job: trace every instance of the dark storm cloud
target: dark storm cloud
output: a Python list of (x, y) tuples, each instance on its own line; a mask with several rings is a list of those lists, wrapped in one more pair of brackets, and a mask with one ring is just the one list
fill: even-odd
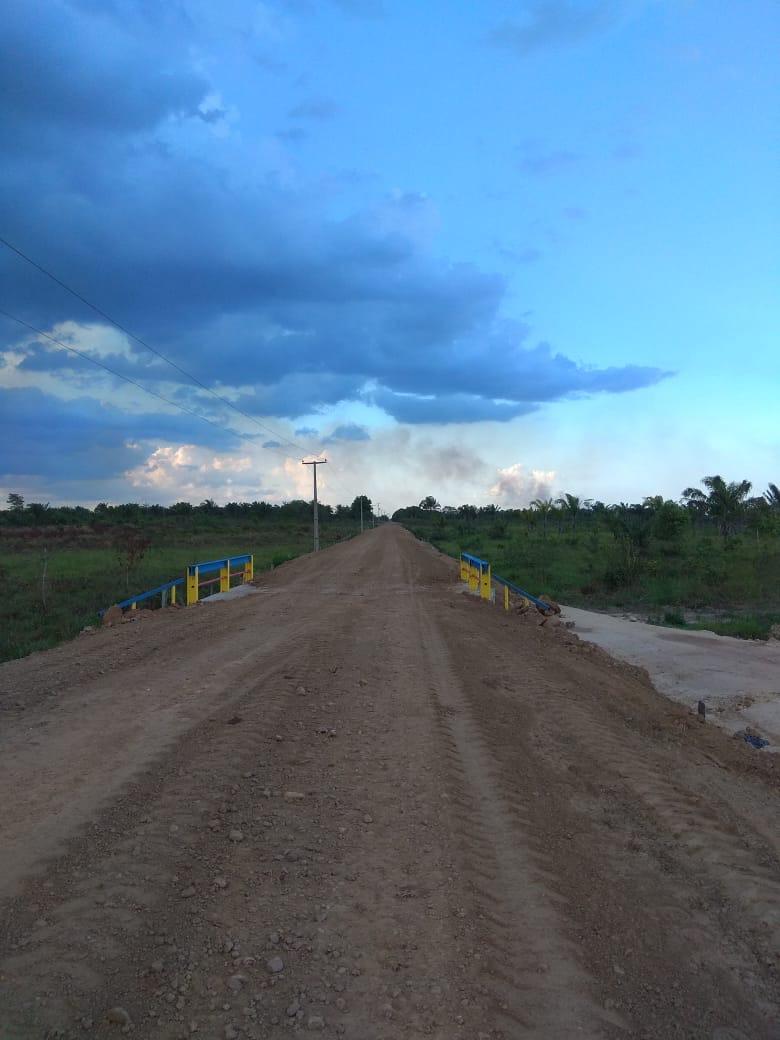
[(503, 21), (490, 32), (488, 39), (493, 45), (511, 50), (522, 56), (547, 48), (575, 44), (616, 22), (625, 7), (625, 0), (533, 0), (522, 5), (522, 18)]
[[(427, 199), (412, 192), (391, 197), (345, 219), (327, 218), (317, 191), (286, 187), (276, 176), (218, 165), (203, 143), (214, 86), (188, 67), (186, 25), (179, 39), (172, 30), (187, 18), (157, 23), (159, 6), (116, 0), (109, 20), (102, 5), (15, 1), (0, 10), (0, 42), (7, 60), (0, 100), (0, 121), (8, 146), (0, 170), (0, 224), (3, 234), (205, 383), (247, 388), (236, 403), (253, 414), (294, 418), (346, 400), (366, 400), (367, 387), (380, 386), (375, 403), (403, 422), (507, 420), (545, 402), (593, 392), (619, 392), (652, 384), (667, 374), (654, 368), (590, 369), (533, 342), (528, 327), (498, 320), (506, 289), (503, 279), (470, 266), (431, 259), (419, 247), (432, 213)], [(0, 248), (0, 304), (41, 329), (69, 319), (94, 324), (95, 315), (8, 252)], [(128, 353), (105, 358), (111, 366), (150, 385), (174, 380), (182, 399), (204, 410), (215, 403), (133, 342)], [(73, 359), (32, 345), (21, 368), (40, 371), (75, 370)], [(0, 345), (17, 345), (19, 337), (6, 322), (0, 328)], [(553, 165), (554, 153), (536, 155), (537, 173)], [(170, 421), (159, 418), (158, 435), (174, 435)], [(191, 156), (183, 141), (202, 142)]]
[(511, 402), (498, 402), (465, 393), (453, 394), (441, 394), (435, 397), (423, 397), (405, 394), (399, 394), (384, 389), (376, 392), (373, 396), (374, 403), (400, 422), (411, 424), (433, 423), (444, 424), (487, 421), (507, 421), (520, 415), (527, 414), (535, 410), (537, 405)]
[(111, 32), (101, 20), (78, 15), (66, 5), (43, 0), (5, 0), (0, 37), (0, 90), (4, 130), (17, 130), (26, 125), (36, 130), (48, 125), (73, 132), (82, 129), (97, 129), (115, 134), (118, 130), (136, 131), (153, 126), (168, 115), (194, 114), (208, 87), (205, 80), (186, 67), (162, 72), (149, 63), (149, 52), (126, 34)]
[(94, 399), (87, 397), (64, 401), (35, 389), (0, 389), (0, 477), (32, 475), (61, 478), (70, 474), (80, 480), (111, 478), (140, 463), (149, 453), (143, 441), (160, 438), (224, 448), (235, 447), (240, 440), (228, 431), (221, 431), (193, 421), (186, 415), (146, 414), (129, 414), (118, 408), (102, 405)]

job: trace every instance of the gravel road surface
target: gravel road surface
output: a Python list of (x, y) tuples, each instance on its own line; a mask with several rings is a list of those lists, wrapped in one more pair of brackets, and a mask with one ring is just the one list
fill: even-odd
[(454, 563), (395, 525), (388, 525), (259, 577), (259, 594), (202, 607), (138, 613), (132, 620), (0, 668), (0, 1038), (137, 1037), (230, 1040), (308, 1035), (351, 1040), (487, 1040), (595, 1038), (750, 1040), (780, 1037), (780, 811), (778, 759), (755, 751), (656, 692), (643, 673), (535, 614), (507, 613), (461, 592)]

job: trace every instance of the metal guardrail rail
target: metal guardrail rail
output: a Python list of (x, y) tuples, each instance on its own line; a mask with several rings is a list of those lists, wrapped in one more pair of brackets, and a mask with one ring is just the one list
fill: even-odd
[(510, 581), (494, 574), (492, 580), (508, 589), (515, 594), (526, 599), (543, 611), (553, 611), (552, 605), (528, 592)]
[(534, 596), (512, 582), (492, 573), (490, 562), (472, 554), (461, 551), (460, 558), (460, 576), (462, 581), (467, 582), (471, 591), (480, 593), (480, 597), (487, 600), (493, 600), (492, 581), (504, 587), (504, 609), (509, 610), (509, 595), (510, 591), (516, 595), (521, 596), (545, 613), (553, 612), (555, 608), (544, 600)]
[[(175, 604), (176, 600), (176, 590), (178, 586), (184, 585), (185, 578), (178, 578), (166, 583), (165, 583), (145, 592), (128, 598), (115, 604), (123, 610), (129, 608), (134, 609), (138, 603), (145, 601), (160, 595), (164, 605), (167, 598), (166, 593), (171, 592), (170, 599), (171, 604)], [(101, 615), (105, 611), (100, 611)]]
[[(187, 566), (185, 575), (118, 602), (116, 606), (123, 610), (136, 609), (138, 604), (159, 596), (163, 607), (168, 604), (176, 605), (178, 588), (183, 586), (185, 594), (185, 603), (188, 607), (198, 602), (201, 588), (219, 585), (219, 592), (230, 591), (232, 578), (241, 577), (241, 585), (252, 581), (254, 575), (253, 554), (242, 554), (209, 561), (191, 564)], [(203, 580), (203, 575), (218, 572), (217, 576)], [(103, 616), (106, 610), (100, 610), (98, 615)]]

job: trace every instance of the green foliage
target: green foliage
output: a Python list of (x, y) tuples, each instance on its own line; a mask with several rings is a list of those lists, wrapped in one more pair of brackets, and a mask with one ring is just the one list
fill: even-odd
[[(76, 636), (85, 626), (99, 624), (97, 611), (135, 592), (141, 592), (183, 574), (188, 563), (253, 552), (256, 574), (312, 550), (311, 503), (300, 501), (277, 506), (266, 503), (232, 503), (225, 507), (190, 507), (184, 502), (168, 508), (132, 504), (99, 507), (95, 510), (53, 508), (54, 522), (39, 526), (7, 522), (11, 510), (0, 511), (0, 580), (4, 592), (0, 602), (0, 661), (20, 657)], [(329, 505), (320, 509), (322, 547), (352, 536), (360, 527), (349, 516), (333, 517)], [(46, 612), (41, 609), (41, 582), (45, 553), (47, 557)]]
[(684, 508), (670, 500), (658, 504), (654, 510), (652, 524), (652, 532), (655, 538), (662, 541), (677, 542), (682, 536), (689, 524), (689, 515)]
[(715, 520), (724, 539), (733, 533), (746, 511), (747, 497), (753, 485), (747, 480), (727, 482), (719, 475), (705, 476), (701, 482), (705, 487), (707, 494), (696, 488), (688, 488), (683, 491), (683, 497), (690, 508)]
[(364, 523), (368, 523), (373, 515), (373, 507), (371, 499), (364, 495), (356, 496), (349, 508), (349, 514), (353, 520), (360, 521), (361, 513), (361, 502), (362, 504), (362, 514)]
[(688, 623), (681, 613), (674, 611), (665, 611), (661, 623), (665, 625), (693, 630), (713, 632), (718, 635), (751, 640), (766, 640), (772, 635), (772, 631), (780, 622), (780, 613), (743, 613), (729, 617), (700, 617)]
[[(413, 507), (397, 512), (393, 518), (405, 522), (418, 537), (434, 541), (437, 547), (455, 556), (464, 549), (489, 559), (497, 573), (536, 594), (544, 593), (570, 605), (628, 609), (669, 615), (668, 624), (684, 625), (683, 610), (698, 611), (715, 609), (770, 618), (780, 607), (780, 524), (767, 502), (757, 507), (754, 500), (744, 502), (727, 538), (721, 537), (721, 512), (709, 515), (706, 508), (697, 513), (658, 496), (633, 505), (579, 504), (576, 523), (549, 499), (536, 502), (528, 509), (502, 511), (488, 517), (475, 507), (461, 506), (453, 517), (435, 516)], [(729, 634), (768, 633), (768, 624), (725, 620), (718, 621)], [(754, 516), (761, 516), (760, 537), (754, 534)], [(562, 521), (545, 525), (551, 516)]]
[(663, 614), (663, 623), (669, 625), (679, 627), (685, 627), (686, 623), (684, 616), (679, 611), (668, 611)]
[(745, 639), (765, 640), (769, 638), (772, 627), (780, 622), (780, 612), (770, 614), (748, 614), (730, 618), (711, 621), (698, 621), (688, 626), (695, 629), (712, 631), (719, 635), (728, 636)]

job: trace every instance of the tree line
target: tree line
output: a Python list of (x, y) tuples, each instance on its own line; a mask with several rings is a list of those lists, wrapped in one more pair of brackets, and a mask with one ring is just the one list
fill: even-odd
[[(11, 492), (7, 497), (6, 508), (0, 511), (0, 526), (15, 527), (61, 526), (82, 525), (142, 525), (167, 518), (189, 519), (193, 522), (228, 520), (293, 522), (311, 520), (313, 502), (297, 498), (280, 504), (263, 501), (229, 502), (222, 506), (209, 498), (196, 505), (184, 500), (168, 506), (153, 504), (132, 503), (116, 504), (99, 503), (92, 509), (82, 506), (53, 506), (47, 503), (27, 502), (21, 494)], [(370, 522), (374, 516), (372, 500), (364, 495), (359, 495), (348, 505), (318, 504), (319, 520), (327, 523), (328, 519), (358, 521), (361, 514), (361, 501), (364, 522)]]
[(752, 530), (758, 538), (762, 533), (773, 534), (780, 532), (780, 487), (771, 482), (763, 493), (755, 495), (750, 480), (727, 481), (720, 475), (702, 477), (701, 486), (683, 489), (679, 500), (666, 499), (661, 495), (646, 496), (640, 503), (606, 503), (566, 493), (558, 497), (537, 498), (524, 508), (501, 509), (495, 504), (480, 506), (468, 504), (457, 506), (441, 506), (434, 496), (427, 496), (416, 506), (405, 507), (393, 513), (393, 519), (402, 522), (438, 516), (442, 519), (466, 521), (522, 519), (540, 528), (544, 537), (551, 530), (576, 532), (579, 524), (601, 522), (618, 537), (639, 538), (652, 534), (660, 539), (673, 540), (690, 526), (714, 528), (725, 540), (741, 531)]

